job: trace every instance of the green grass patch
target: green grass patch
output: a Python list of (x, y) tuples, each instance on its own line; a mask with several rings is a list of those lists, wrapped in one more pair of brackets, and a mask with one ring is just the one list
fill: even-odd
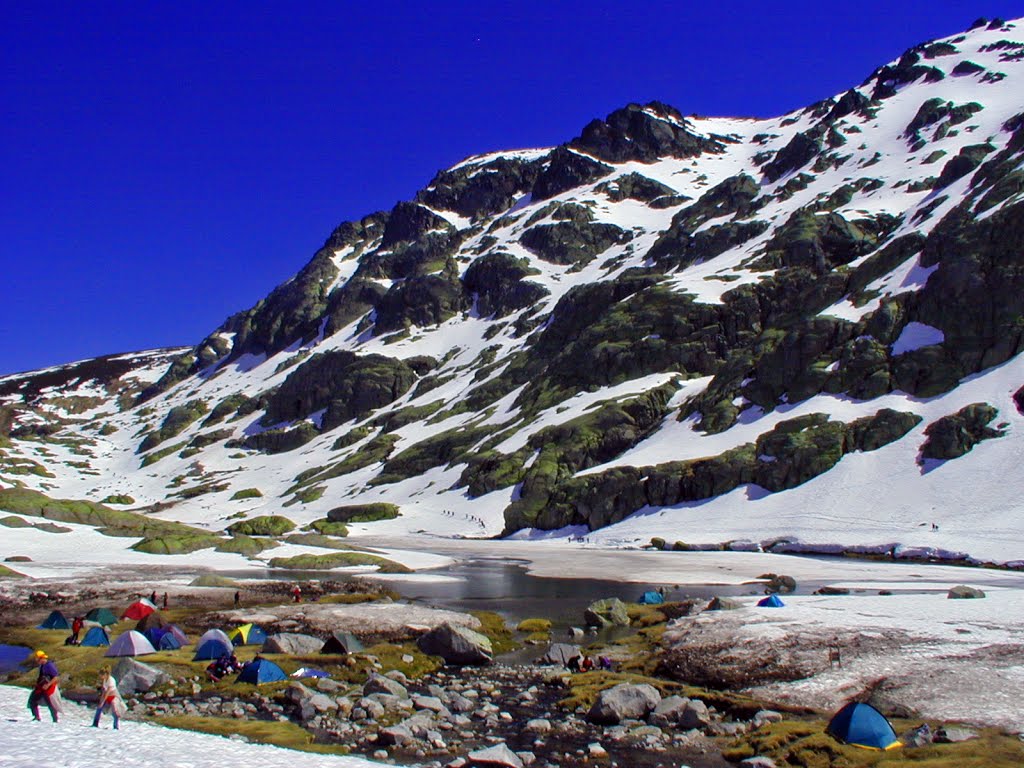
[(284, 538), (287, 543), (328, 549), (341, 550), (352, 550), (352, 546), (339, 539), (317, 533), (299, 533), (290, 535)]
[(224, 541), (221, 537), (211, 534), (188, 534), (184, 535), (171, 535), (145, 538), (131, 547), (132, 550), (151, 554), (185, 554), (204, 549), (218, 546)]
[(111, 509), (101, 504), (87, 501), (52, 499), (37, 491), (25, 489), (0, 489), (0, 510), (33, 517), (41, 517), (49, 520), (93, 526), (106, 535), (114, 536), (156, 538), (167, 536), (212, 536), (208, 532), (179, 523), (152, 518), (132, 512)]
[(394, 519), (401, 515), (398, 505), (387, 503), (379, 502), (366, 504), (340, 506), (332, 509), (328, 512), (328, 520), (341, 523), (366, 523)]
[(11, 528), (21, 528), (32, 527), (32, 524), (20, 517), (12, 515), (0, 518), (0, 525)]
[(509, 652), (519, 647), (511, 631), (507, 626), (504, 619), (500, 614), (489, 611), (472, 611), (469, 613), (480, 621), (481, 625), (476, 631), (486, 636), (491, 642), (493, 654), (497, 655)]
[(241, 500), (253, 498), (262, 498), (263, 496), (262, 492), (257, 488), (248, 488), (236, 491), (230, 498), (230, 500)]
[[(858, 768), (862, 767), (897, 768), (1007, 768), (1024, 764), (1024, 744), (1017, 738), (992, 729), (980, 729), (978, 739), (954, 744), (936, 744), (878, 752), (841, 744), (825, 733), (827, 720), (799, 721), (788, 720), (763, 727), (729, 743), (723, 751), (723, 756), (730, 761), (737, 761), (756, 754), (770, 757), (780, 766), (811, 766), (815, 768)], [(921, 720), (895, 720), (891, 722), (898, 733), (920, 725)], [(933, 728), (942, 727), (942, 723), (931, 722)]]
[(367, 565), (378, 566), (380, 573), (412, 573), (412, 570), (401, 564), (385, 558), (360, 552), (339, 552), (326, 555), (312, 555), (306, 554), (290, 557), (272, 558), (269, 563), (269, 567), (293, 570), (328, 570), (336, 568)]
[(378, 593), (343, 593), (327, 595), (320, 597), (318, 603), (343, 604), (358, 604), (390, 600), (394, 601), (400, 599), (400, 595), (392, 590), (386, 589)]
[(530, 633), (539, 632), (550, 632), (553, 623), (549, 619), (535, 618), (529, 618), (521, 621), (517, 626), (517, 631)]
[(5, 566), (0, 563), (0, 578), (24, 578), (24, 575)]
[(336, 522), (329, 520), (325, 518), (321, 518), (310, 523), (307, 527), (318, 533), (326, 535), (344, 537), (348, 536), (348, 529), (344, 523)]
[(287, 722), (179, 715), (163, 715), (152, 721), (155, 725), (182, 730), (193, 731), (228, 737), (237, 734), (243, 736), (253, 742), (313, 753), (343, 755), (348, 753), (348, 749), (341, 745), (313, 744), (313, 734), (294, 723)]
[(124, 494), (112, 494), (104, 498), (101, 503), (106, 504), (129, 505), (135, 504), (135, 500), (132, 496)]
[(140, 468), (144, 468), (153, 464), (165, 457), (177, 452), (183, 449), (187, 446), (187, 442), (183, 441), (152, 452), (143, 457), (140, 464)]
[(254, 556), (266, 550), (279, 546), (278, 542), (263, 537), (257, 538), (244, 535), (234, 535), (228, 539), (221, 539), (215, 551), (239, 554), (247, 556)]
[(232, 588), (237, 588), (240, 586), (238, 582), (229, 578), (215, 574), (203, 574), (191, 581), (188, 586), (207, 587)]
[(305, 504), (313, 502), (321, 498), (326, 490), (326, 486), (321, 485), (303, 489), (295, 493), (293, 498), (285, 502), (283, 506), (287, 507), (299, 503)]
[(295, 529), (295, 523), (284, 516), (266, 515), (256, 517), (230, 525), (227, 530), (234, 535), (259, 536), (280, 536)]

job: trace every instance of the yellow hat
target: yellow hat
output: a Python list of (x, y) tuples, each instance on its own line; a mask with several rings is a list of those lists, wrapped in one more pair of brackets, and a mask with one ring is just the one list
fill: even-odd
[(36, 658), (40, 659), (44, 659), (48, 658), (47, 654), (42, 650), (37, 650), (35, 653)]

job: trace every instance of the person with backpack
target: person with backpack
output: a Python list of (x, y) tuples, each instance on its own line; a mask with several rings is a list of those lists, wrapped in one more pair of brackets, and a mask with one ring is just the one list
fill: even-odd
[(28, 700), (28, 707), (32, 712), (34, 721), (40, 721), (39, 704), (44, 703), (48, 708), (54, 723), (58, 722), (61, 709), (61, 702), (59, 690), (59, 672), (55, 663), (49, 660), (47, 654), (41, 650), (37, 650), (34, 655), (38, 668), (38, 678)]
[(109, 711), (113, 718), (113, 729), (119, 730), (119, 721), (126, 708), (117, 686), (117, 681), (112, 675), (110, 667), (104, 667), (101, 671), (99, 691), (99, 702), (95, 714), (92, 726), (98, 728), (101, 717), (104, 711)]
[(84, 619), (80, 616), (74, 616), (71, 627), (72, 633), (70, 645), (79, 645), (79, 635), (84, 625)]

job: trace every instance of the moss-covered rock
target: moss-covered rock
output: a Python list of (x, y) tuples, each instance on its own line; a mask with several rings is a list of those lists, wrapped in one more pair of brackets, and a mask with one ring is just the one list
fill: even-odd
[(432, 274), (415, 277), (393, 285), (376, 305), (375, 333), (381, 334), (404, 329), (409, 325), (424, 327), (441, 323), (470, 307), (457, 276), (450, 274), (441, 276)]
[(974, 403), (953, 414), (943, 417), (929, 425), (925, 430), (926, 440), (922, 447), (921, 459), (948, 460), (958, 458), (968, 453), (981, 441), (1001, 437), (1006, 434), (1004, 429), (991, 428), (987, 425), (998, 416), (998, 409), (985, 403)]
[(291, 520), (282, 516), (270, 515), (265, 515), (238, 522), (228, 526), (227, 530), (233, 535), (260, 536), (279, 536), (294, 530), (296, 526)]
[(135, 504), (135, 500), (132, 496), (125, 494), (112, 494), (104, 498), (101, 503), (104, 504), (131, 505)]
[(344, 567), (369, 566), (376, 566), (381, 573), (412, 573), (410, 569), (398, 563), (379, 556), (358, 552), (339, 552), (326, 555), (301, 555), (284, 558), (272, 558), (269, 562), (269, 567), (293, 570), (327, 570)]
[(138, 453), (144, 453), (154, 448), (163, 442), (178, 435), (186, 429), (193, 423), (207, 413), (209, 409), (205, 401), (196, 399), (181, 406), (173, 407), (168, 413), (158, 430), (147, 435), (138, 448)]
[(244, 489), (241, 489), (232, 494), (230, 500), (240, 500), (263, 497), (263, 493), (257, 488), (248, 488)]
[(379, 502), (364, 504), (339, 506), (332, 509), (327, 513), (328, 522), (336, 523), (362, 523), (394, 519), (401, 515), (398, 505), (387, 503)]
[(223, 541), (220, 537), (213, 534), (201, 533), (189, 535), (169, 535), (144, 538), (130, 548), (136, 551), (150, 554), (173, 555), (186, 554), (203, 549), (216, 547)]
[(476, 296), (477, 311), (481, 317), (503, 317), (534, 304), (550, 293), (547, 289), (523, 278), (536, 273), (526, 258), (517, 258), (505, 252), (493, 252), (476, 259), (469, 267), (462, 278), (465, 290), (469, 296)]
[(677, 201), (675, 190), (651, 178), (635, 172), (631, 172), (620, 176), (611, 181), (605, 182), (597, 186), (595, 191), (604, 193), (612, 202), (619, 202), (629, 199), (650, 203), (661, 198), (670, 197)]
[(314, 355), (290, 374), (268, 399), (263, 424), (267, 426), (304, 418), (317, 411), (324, 410), (321, 429), (328, 430), (392, 402), (406, 392), (418, 378), (415, 371), (404, 361), (379, 355), (360, 356), (346, 351), (333, 351)]
[[(887, 409), (849, 424), (831, 421), (826, 414), (813, 414), (781, 422), (754, 443), (743, 444), (716, 456), (649, 467), (617, 467), (603, 472), (579, 476), (553, 474), (546, 489), (546, 497), (529, 510), (515, 501), (505, 510), (506, 532), (529, 526), (545, 529), (556, 529), (572, 524), (584, 524), (593, 529), (616, 523), (643, 507), (664, 507), (718, 496), (748, 484), (755, 484), (773, 492), (795, 487), (829, 470), (847, 453), (857, 450), (872, 450), (905, 435), (921, 419), (913, 414), (902, 414)], [(523, 494), (528, 491), (524, 481)]]
[(539, 224), (526, 230), (518, 240), (528, 250), (535, 253), (541, 258), (554, 264), (585, 264), (614, 245), (623, 245), (633, 239), (632, 233), (612, 224), (584, 223), (572, 221), (558, 221), (552, 224)]
[(229, 538), (220, 540), (215, 549), (219, 552), (239, 554), (249, 557), (253, 557), (268, 549), (279, 546), (278, 542), (265, 538), (259, 538), (243, 535), (234, 535)]
[(326, 518), (311, 521), (308, 527), (318, 533), (326, 536), (339, 537), (346, 537), (348, 534), (348, 528), (343, 523), (332, 521)]

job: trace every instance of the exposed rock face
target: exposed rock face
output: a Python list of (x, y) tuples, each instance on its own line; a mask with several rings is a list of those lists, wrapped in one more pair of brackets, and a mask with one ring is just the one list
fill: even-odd
[(321, 427), (326, 430), (392, 402), (407, 391), (417, 379), (416, 373), (406, 362), (378, 355), (360, 356), (350, 352), (338, 351), (315, 355), (302, 364), (288, 376), (267, 403), (264, 421), (266, 425), (303, 418), (318, 410), (325, 410)]
[(948, 599), (978, 599), (986, 597), (985, 592), (979, 589), (963, 585), (959, 585), (950, 589), (947, 595)]
[(417, 641), (418, 646), (424, 653), (441, 656), (447, 663), (463, 665), (487, 664), (491, 661), (493, 654), (490, 641), (487, 637), (465, 627), (448, 624), (444, 624), (421, 636)]
[(294, 655), (310, 655), (319, 653), (324, 641), (314, 636), (296, 633), (278, 633), (268, 637), (262, 646), (261, 653), (274, 653)]
[(601, 724), (614, 725), (625, 719), (643, 719), (656, 708), (662, 699), (656, 688), (648, 684), (620, 684), (601, 692), (587, 716), (590, 721)]
[(619, 163), (631, 161), (650, 162), (662, 157), (684, 158), (721, 150), (721, 143), (692, 133), (687, 120), (675, 109), (659, 102), (652, 102), (646, 105), (631, 104), (608, 115), (604, 121), (594, 120), (585, 127), (580, 137), (573, 140), (569, 145), (608, 162)]
[(129, 657), (124, 657), (112, 668), (112, 673), (118, 684), (118, 689), (122, 695), (129, 695), (135, 693), (144, 693), (156, 686), (161, 685), (171, 680), (170, 675), (155, 667), (143, 663)]
[(609, 598), (594, 602), (588, 606), (584, 613), (584, 619), (588, 626), (606, 627), (611, 626), (628, 626), (630, 622), (625, 604), (619, 598)]
[(976, 403), (967, 406), (956, 413), (942, 418), (931, 424), (924, 430), (927, 437), (921, 453), (922, 459), (931, 459), (946, 460), (958, 458), (968, 453), (981, 441), (1001, 437), (1006, 433), (1002, 430), (986, 426), (997, 417), (998, 411), (992, 406), (982, 403)]

